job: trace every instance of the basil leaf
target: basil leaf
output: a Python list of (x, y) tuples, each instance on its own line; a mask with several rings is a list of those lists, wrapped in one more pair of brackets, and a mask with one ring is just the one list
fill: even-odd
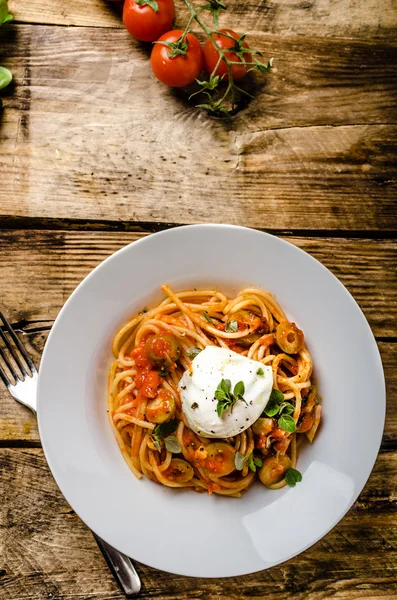
[(211, 318), (208, 314), (207, 312), (203, 312), (203, 316), (208, 323), (213, 324), (213, 320)]
[(225, 327), (225, 332), (228, 332), (233, 333), (238, 331), (238, 322), (235, 320), (230, 320), (232, 321), (228, 321)]
[(237, 451), (235, 455), (235, 465), (236, 469), (240, 471), (241, 470), (243, 469), (245, 460), (245, 456)]
[(240, 381), (235, 385), (233, 393), (237, 397), (241, 397), (244, 395), (245, 391), (245, 386), (243, 382), (244, 381)]
[(285, 474), (285, 480), (289, 486), (294, 487), (295, 487), (296, 483), (302, 481), (302, 475), (298, 470), (293, 468), (288, 468)]
[(262, 463), (263, 464), (261, 459), (255, 457), (254, 460), (254, 464), (259, 467), (262, 467)]
[(272, 400), (278, 403), (279, 404), (283, 402), (284, 400), (284, 394), (275, 388), (273, 388), (269, 398), (269, 400)]
[(262, 368), (259, 368), (256, 373), (259, 376), (264, 376), (264, 372)]
[(296, 432), (296, 425), (294, 420), (291, 416), (287, 414), (282, 414), (278, 420), (278, 426), (285, 431), (292, 433)]
[(173, 453), (177, 454), (181, 452), (181, 446), (179, 442), (175, 436), (167, 436), (164, 441), (166, 449), (170, 452)]
[(178, 420), (175, 419), (170, 421), (161, 424), (156, 427), (154, 431), (154, 436), (160, 439), (176, 431), (178, 424)]
[(194, 359), (194, 358), (203, 350), (197, 347), (191, 347), (193, 348), (189, 348), (186, 352), (186, 355), (190, 358)]
[(8, 85), (9, 85), (12, 80), (12, 75), (10, 71), (6, 68), (0, 66), (0, 89), (4, 88)]

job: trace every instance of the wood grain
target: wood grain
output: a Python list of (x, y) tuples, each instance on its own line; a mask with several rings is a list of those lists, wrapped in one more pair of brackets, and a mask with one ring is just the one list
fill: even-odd
[[(18, 231), (0, 231), (0, 271), (6, 284), (2, 289), (1, 308), (15, 324), (26, 332), (23, 338), (38, 363), (47, 333), (27, 334), (37, 329), (49, 329), (58, 312), (75, 287), (98, 263), (123, 246), (145, 235), (140, 233), (49, 231)], [(308, 252), (330, 269), (351, 292), (362, 308), (375, 334), (383, 340), (379, 344), (386, 376), (388, 403), (384, 441), (393, 444), (397, 442), (397, 373), (396, 368), (397, 344), (393, 342), (397, 335), (397, 240), (384, 240), (313, 238), (287, 237), (289, 241)], [(0, 397), (2, 408), (0, 419), (0, 440), (14, 443), (19, 442), (37, 443), (39, 439), (35, 418), (28, 409), (18, 406), (1, 386)]]
[[(397, 530), (395, 517), (397, 493), (397, 453), (386, 453), (379, 456), (373, 472), (362, 494), (342, 522), (311, 549), (284, 564), (251, 576), (227, 579), (193, 579), (159, 572), (143, 565), (138, 565), (144, 586), (141, 598), (156, 598), (160, 600), (197, 599), (220, 600), (265, 599), (272, 600), (286, 598), (293, 600), (354, 600), (390, 598), (397, 596)], [(52, 478), (41, 449), (1, 449), (0, 454), (2, 477), (0, 516), (3, 526), (0, 530), (0, 544), (4, 551), (1, 569), (0, 598), (18, 600), (52, 598), (57, 599), (94, 598), (100, 600), (123, 598), (89, 531), (67, 504)]]
[[(228, 11), (221, 16), (221, 25), (242, 31), (257, 31), (282, 35), (310, 35), (378, 38), (393, 37), (397, 21), (394, 0), (382, 0), (381, 9), (378, 0), (312, 0), (268, 0), (260, 2), (240, 2), (236, 0), (228, 0)], [(66, 25), (77, 25), (111, 27), (122, 27), (119, 7), (102, 0), (80, 0), (78, 4), (64, 0), (54, 0), (50, 3), (46, 0), (14, 0), (9, 3), (16, 19), (22, 22), (30, 22)], [(177, 23), (181, 24), (185, 22), (187, 13), (182, 0), (176, 0)]]
[(276, 56), (276, 70), (264, 80), (254, 82), (255, 100), (230, 121), (212, 119), (190, 105), (185, 94), (173, 92), (156, 82), (149, 71), (147, 50), (133, 42), (125, 31), (91, 28), (40, 27), (24, 25), (8, 29), (0, 61), (14, 71), (16, 86), (6, 98), (0, 137), (2, 148), (2, 185), (0, 191), (0, 216), (109, 220), (116, 223), (137, 221), (181, 223), (204, 222), (241, 223), (270, 230), (340, 230), (396, 232), (397, 228), (397, 180), (395, 159), (397, 47), (386, 43), (304, 37), (299, 39), (268, 35), (253, 39), (266, 56)]
[[(15, 322), (23, 318), (29, 320), (54, 320), (61, 307), (77, 285), (97, 264), (123, 246), (143, 237), (142, 233), (127, 232), (37, 231), (16, 230), (12, 231), (0, 231), (0, 267), (8, 284), (4, 287), (1, 300), (3, 308)], [(381, 337), (397, 337), (397, 240), (384, 240), (321, 238), (305, 238), (292, 236), (285, 239), (310, 253), (332, 271), (350, 291), (364, 312), (376, 336)]]

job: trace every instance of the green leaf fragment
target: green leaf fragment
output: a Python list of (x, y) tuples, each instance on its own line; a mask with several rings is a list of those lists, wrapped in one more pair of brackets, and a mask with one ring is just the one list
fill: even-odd
[(187, 348), (186, 354), (189, 358), (193, 359), (203, 350), (197, 347), (193, 347), (188, 349)]
[(181, 451), (181, 446), (179, 442), (175, 436), (167, 436), (164, 441), (166, 449), (170, 452), (176, 454), (180, 453)]
[(235, 455), (235, 466), (237, 470), (242, 470), (244, 466), (245, 460), (245, 455), (244, 455), (237, 451)]
[(12, 80), (12, 74), (8, 69), (4, 67), (0, 67), (0, 89), (4, 88), (10, 84)]
[(282, 414), (278, 420), (278, 424), (279, 428), (290, 433), (294, 433), (296, 430), (296, 425), (294, 420), (290, 415), (286, 414)]
[(286, 472), (285, 475), (285, 480), (289, 486), (294, 487), (295, 487), (296, 483), (302, 481), (302, 475), (298, 470), (293, 468), (289, 468)]
[(208, 314), (207, 312), (203, 312), (203, 316), (208, 323), (213, 324), (213, 320), (211, 318)]
[(234, 391), (233, 390), (234, 395), (236, 398), (241, 397), (244, 395), (245, 391), (245, 386), (243, 382), (241, 381), (235, 384)]
[(178, 420), (174, 419), (173, 420), (166, 422), (163, 423), (157, 426), (154, 431), (154, 436), (161, 439), (162, 438), (176, 431), (176, 430), (178, 426)]
[(225, 329), (226, 332), (233, 333), (238, 331), (238, 323), (236, 320), (232, 320), (227, 322)]

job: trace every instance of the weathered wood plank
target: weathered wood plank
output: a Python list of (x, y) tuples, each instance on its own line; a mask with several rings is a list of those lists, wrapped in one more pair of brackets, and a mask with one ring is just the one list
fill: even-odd
[[(393, 37), (393, 30), (397, 24), (397, 17), (393, 0), (383, 0), (381, 10), (378, 0), (335, 0), (331, 3), (327, 0), (273, 0), (250, 2), (240, 2), (236, 0), (228, 0), (228, 11), (221, 16), (221, 26), (246, 31), (257, 31), (287, 35), (292, 33), (298, 35), (310, 35), (358, 37)], [(78, 25), (112, 27), (122, 27), (119, 7), (102, 0), (80, 0), (78, 4), (63, 0), (53, 0), (50, 5), (46, 0), (36, 0), (32, 3), (27, 0), (13, 0), (10, 5), (17, 20), (24, 22), (29, 22), (68, 25)], [(176, 0), (177, 24), (184, 24), (187, 14), (182, 0)]]
[[(278, 567), (249, 576), (219, 580), (186, 578), (156, 571), (143, 565), (137, 565), (144, 584), (142, 597), (168, 600), (205, 598), (209, 600), (273, 599), (310, 600), (348, 600), (368, 598), (372, 600), (397, 596), (397, 530), (395, 517), (397, 490), (397, 454), (387, 453), (379, 456), (374, 470), (360, 498), (339, 525), (313, 547), (301, 555)], [(19, 600), (48, 598), (59, 599), (94, 598), (100, 600), (123, 598), (102, 558), (89, 531), (64, 500), (52, 478), (41, 450), (1, 449), (0, 454), (2, 477), (0, 515), (2, 526), (0, 530), (0, 543), (3, 549), (1, 597)]]
[(1, 61), (15, 72), (16, 88), (8, 91), (0, 132), (2, 175), (0, 214), (17, 216), (183, 223), (224, 221), (277, 230), (397, 230), (395, 139), (396, 135), (395, 86), (397, 48), (383, 43), (375, 46), (368, 42), (311, 38), (283, 38), (268, 35), (256, 39), (265, 56), (276, 56), (277, 70), (257, 86), (255, 100), (231, 121), (215, 120), (189, 105), (187, 99), (156, 82), (150, 72), (146, 50), (135, 44), (123, 30), (25, 26), (7, 30)]
[[(140, 233), (39, 231), (0, 231), (0, 269), (7, 284), (2, 290), (1, 307), (14, 323), (38, 321), (26, 327), (26, 331), (42, 327), (50, 327), (61, 307), (75, 287), (96, 265), (121, 247), (144, 236)], [(375, 334), (385, 339), (397, 336), (397, 241), (352, 239), (324, 239), (291, 237), (287, 239), (310, 253), (331, 270), (346, 286), (361, 306)], [(16, 404), (1, 385), (0, 398), (2, 408), (0, 420), (0, 440), (38, 442), (39, 438), (35, 418), (29, 410)], [(396, 369), (397, 343), (379, 342), (387, 381), (388, 411), (384, 438), (386, 442), (397, 440), (397, 373)], [(43, 332), (24, 336), (38, 364), (46, 336)]]
[[(123, 246), (146, 235), (141, 233), (127, 232), (39, 231), (13, 230), (0, 232), (0, 267), (9, 283), (2, 292), (2, 306), (16, 322), (22, 318), (29, 320), (53, 320), (63, 304), (80, 281), (100, 262)], [(387, 337), (397, 337), (397, 240), (382, 240), (287, 237), (289, 241), (311, 254), (331, 270), (350, 291), (362, 308), (376, 336)]]

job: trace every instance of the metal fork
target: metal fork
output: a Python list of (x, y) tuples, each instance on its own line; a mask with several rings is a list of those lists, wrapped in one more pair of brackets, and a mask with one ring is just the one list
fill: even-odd
[[(36, 406), (38, 373), (31, 358), (8, 321), (0, 311), (0, 337), (5, 346), (0, 345), (0, 356), (7, 370), (8, 374), (0, 362), (0, 377), (13, 397), (18, 401), (36, 413)], [(92, 533), (107, 563), (127, 598), (137, 597), (142, 586), (138, 575), (130, 558), (113, 548), (93, 532)], [(9, 359), (11, 355), (13, 362)]]

